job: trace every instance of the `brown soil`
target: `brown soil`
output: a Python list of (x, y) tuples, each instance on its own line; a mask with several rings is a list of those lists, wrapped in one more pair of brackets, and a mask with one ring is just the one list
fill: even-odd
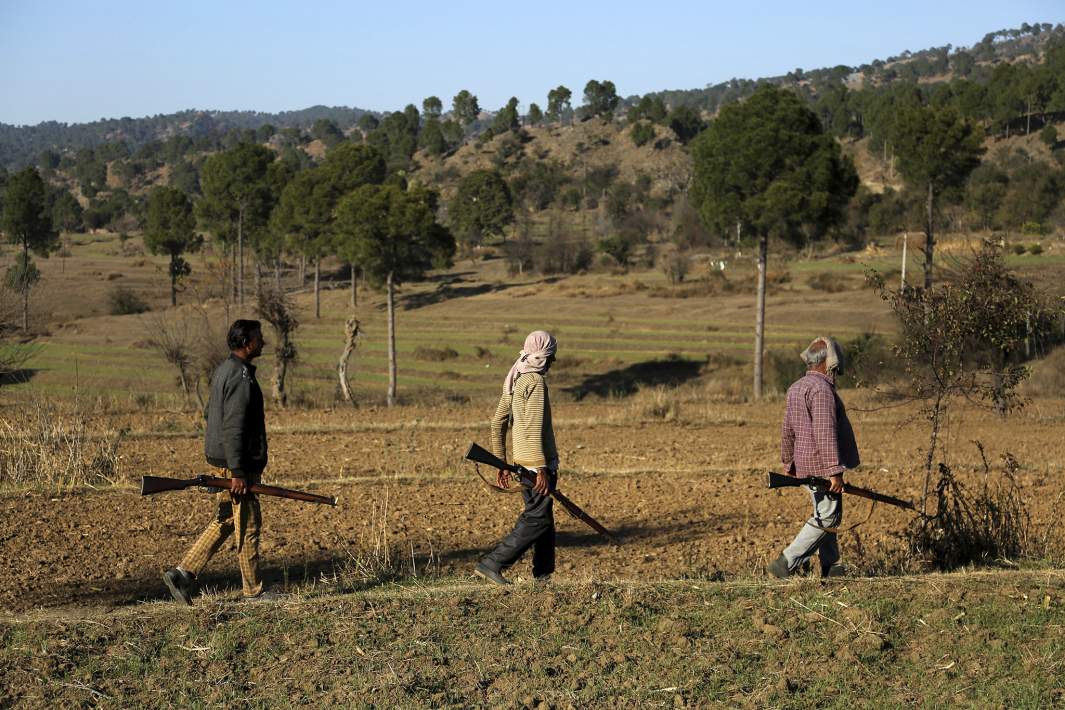
[[(764, 471), (776, 465), (780, 402), (752, 404), (680, 403), (667, 422), (640, 415), (634, 403), (594, 401), (556, 403), (557, 431), (565, 463), (559, 488), (624, 539), (617, 548), (559, 510), (559, 579), (652, 580), (689, 576), (757, 574), (798, 529), (809, 505), (801, 491), (770, 492), (764, 488)], [(413, 555), (419, 571), (465, 574), (476, 559), (510, 528), (520, 501), (486, 491), (460, 457), (470, 440), (486, 441), (482, 423), (490, 402), (464, 407), (286, 413), (272, 417), (270, 483), (340, 495), (337, 509), (271, 499), (264, 501), (263, 559), (268, 580), (301, 584), (332, 574), (369, 549), (385, 545)], [(210, 498), (192, 491), (141, 498), (132, 485), (143, 474), (187, 476), (204, 470), (200, 436), (190, 433), (135, 433), (167, 418), (160, 413), (125, 422), (136, 431), (121, 445), (123, 486), (61, 494), (7, 493), (0, 500), (0, 551), (8, 570), (0, 580), (0, 607), (9, 611), (76, 605), (122, 605), (165, 596), (158, 575), (175, 562), (209, 518)], [(1003, 421), (978, 412), (965, 413), (965, 427), (953, 426), (945, 437), (956, 467), (976, 483), (978, 456), (969, 439), (981, 438), (993, 456), (1011, 450), (1025, 465), (1020, 478), (1038, 529), (1050, 521), (1061, 490), (1060, 401), (1037, 401), (1019, 417)], [(850, 480), (903, 498), (917, 498), (921, 484), (918, 453), (924, 434), (907, 408), (863, 412), (868, 398), (846, 392), (866, 464)], [(900, 548), (896, 535), (910, 518), (904, 511), (879, 506), (868, 522), (842, 537), (845, 558), (857, 568), (867, 567)], [(223, 549), (204, 575), (205, 585), (229, 589), (240, 587), (233, 552)], [(865, 518), (870, 508), (866, 502), (851, 503), (845, 526)], [(528, 575), (526, 561), (512, 573)]]

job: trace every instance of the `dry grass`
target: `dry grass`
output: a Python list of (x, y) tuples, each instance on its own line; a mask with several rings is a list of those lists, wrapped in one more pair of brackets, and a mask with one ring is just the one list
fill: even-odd
[(20, 410), (17, 416), (0, 420), (0, 488), (31, 488), (61, 491), (82, 487), (114, 484), (118, 477), (118, 446), (125, 431), (107, 430), (102, 437), (89, 431), (79, 409), (63, 410), (57, 405), (35, 400)]
[(1031, 376), (1022, 387), (1022, 391), (1028, 395), (1059, 396), (1065, 391), (1065, 347), (1058, 347), (1031, 365)]
[(371, 502), (367, 530), (361, 535), (356, 548), (347, 550), (347, 562), (338, 573), (338, 581), (342, 591), (355, 591), (384, 583), (429, 576), (436, 573), (436, 561), (435, 554), (430, 546), (427, 556), (419, 560), (412, 541), (394, 542), (389, 528), (393, 523), (390, 517), (389, 493), (386, 489), (383, 500)]

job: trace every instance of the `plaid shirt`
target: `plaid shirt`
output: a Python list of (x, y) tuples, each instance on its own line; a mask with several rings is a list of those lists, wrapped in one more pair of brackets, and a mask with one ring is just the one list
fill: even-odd
[(781, 459), (786, 468), (800, 477), (824, 477), (839, 474), (846, 468), (855, 468), (860, 462), (856, 441), (843, 404), (836, 393), (833, 379), (817, 371), (808, 371), (805, 376), (794, 383), (788, 390), (785, 416), (782, 429)]

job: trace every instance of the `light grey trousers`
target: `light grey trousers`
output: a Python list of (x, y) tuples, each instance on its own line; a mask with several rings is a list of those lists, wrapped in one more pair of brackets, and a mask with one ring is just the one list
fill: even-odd
[(813, 504), (813, 512), (791, 544), (784, 550), (783, 555), (787, 561), (789, 573), (793, 572), (816, 552), (819, 556), (822, 575), (840, 558), (837, 535), (833, 530), (841, 524), (843, 509), (841, 495), (828, 493), (811, 486), (805, 486), (810, 490)]

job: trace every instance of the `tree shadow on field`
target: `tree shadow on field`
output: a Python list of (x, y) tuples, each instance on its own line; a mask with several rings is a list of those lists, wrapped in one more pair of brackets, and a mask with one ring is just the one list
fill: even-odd
[(18, 384), (24, 384), (30, 382), (40, 370), (33, 368), (23, 368), (0, 374), (0, 387)]
[(412, 310), (449, 301), (454, 299), (471, 297), (491, 293), (499, 293), (516, 287), (537, 285), (554, 283), (559, 277), (547, 277), (535, 282), (523, 282), (467, 283), (460, 275), (447, 278), (437, 278), (438, 284), (435, 290), (416, 293), (400, 297), (397, 302), (405, 310)]
[(674, 355), (662, 360), (655, 360), (636, 363), (626, 367), (587, 377), (580, 383), (562, 390), (573, 395), (578, 402), (591, 393), (601, 397), (615, 396), (628, 397), (642, 387), (649, 386), (677, 386), (700, 376), (705, 363), (701, 361), (686, 359)]

